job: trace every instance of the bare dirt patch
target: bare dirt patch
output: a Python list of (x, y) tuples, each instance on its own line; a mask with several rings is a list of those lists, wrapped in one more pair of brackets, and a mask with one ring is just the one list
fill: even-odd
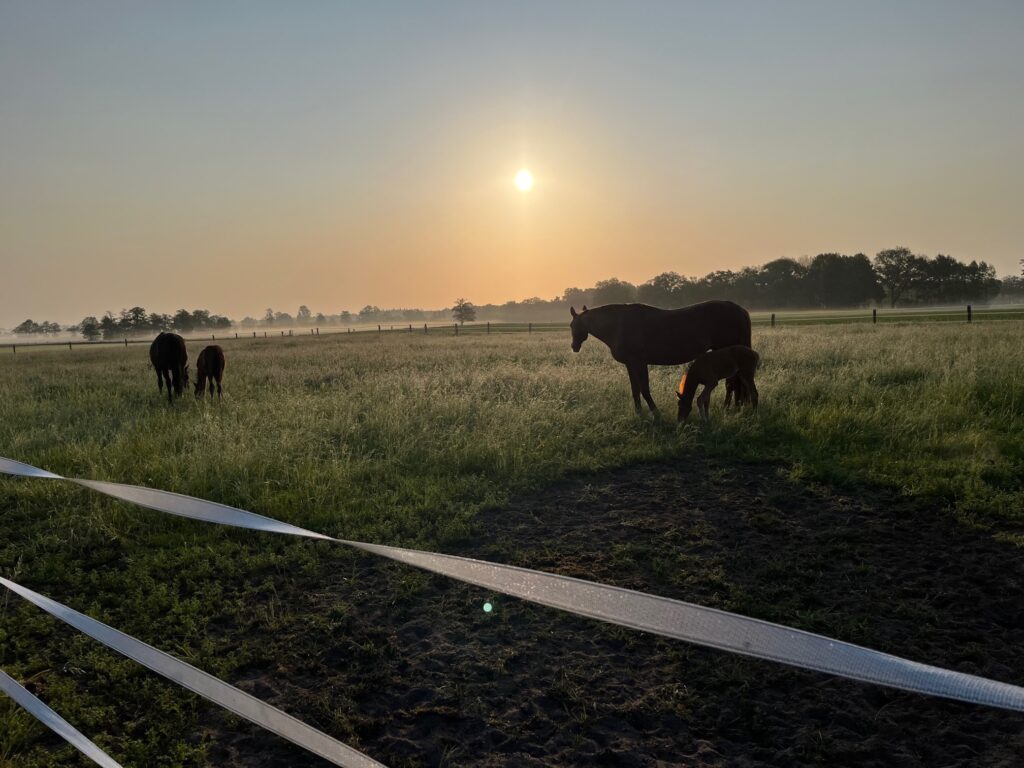
[[(296, 579), (278, 598), (292, 610), (271, 644), (250, 654), (254, 661), (234, 682), (391, 765), (549, 766), (786, 766), (807, 764), (865, 766), (1015, 766), (1024, 752), (1024, 716), (889, 690), (739, 657), (563, 614), (325, 545), (326, 578)], [(478, 516), (474, 542), (448, 551), (591, 579), (757, 616), (941, 666), (1024, 685), (1023, 552), (921, 504), (881, 491), (852, 492), (792, 483), (775, 467), (696, 458), (683, 465), (649, 465), (568, 480)], [(211, 763), (228, 766), (324, 765), (306, 753), (210, 709), (206, 713)], [(489, 615), (481, 609), (486, 599), (496, 607)]]

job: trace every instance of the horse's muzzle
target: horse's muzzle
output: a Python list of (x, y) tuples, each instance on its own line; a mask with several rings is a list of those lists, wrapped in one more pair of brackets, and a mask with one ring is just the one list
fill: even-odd
[(573, 343), (571, 345), (573, 352), (577, 353), (579, 352), (581, 348), (581, 344)]

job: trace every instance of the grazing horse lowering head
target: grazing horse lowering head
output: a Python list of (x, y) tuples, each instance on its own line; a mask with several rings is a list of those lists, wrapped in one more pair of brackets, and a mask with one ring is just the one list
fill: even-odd
[(588, 338), (589, 332), (586, 326), (585, 314), (588, 312), (587, 307), (584, 305), (581, 312), (577, 313), (574, 307), (570, 307), (570, 311), (573, 318), (570, 325), (572, 336), (572, 347), (573, 351), (578, 353), (584, 341)]

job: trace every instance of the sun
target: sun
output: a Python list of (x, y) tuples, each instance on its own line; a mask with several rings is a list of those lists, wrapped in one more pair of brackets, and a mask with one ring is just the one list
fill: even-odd
[(528, 192), (534, 185), (534, 178), (532, 173), (526, 169), (522, 169), (517, 172), (514, 180), (515, 186), (522, 192)]

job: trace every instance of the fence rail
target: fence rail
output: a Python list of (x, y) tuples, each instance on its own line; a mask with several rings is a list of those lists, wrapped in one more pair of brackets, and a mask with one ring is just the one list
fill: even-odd
[[(567, 322), (485, 322), (465, 323), (384, 323), (373, 326), (320, 328), (316, 326), (302, 328), (213, 331), (208, 334), (183, 334), (186, 341), (221, 341), (353, 335), (379, 335), (409, 334), (458, 336), (521, 333), (531, 334), (568, 330)], [(938, 322), (958, 322), (1024, 320), (1024, 305), (972, 307), (967, 306), (918, 309), (822, 310), (758, 311), (750, 312), (753, 326), (789, 326), (855, 323)], [(1, 345), (16, 354), (19, 348), (48, 347), (93, 347), (117, 345), (151, 344), (153, 335), (89, 341), (73, 339), (5, 342)]]

